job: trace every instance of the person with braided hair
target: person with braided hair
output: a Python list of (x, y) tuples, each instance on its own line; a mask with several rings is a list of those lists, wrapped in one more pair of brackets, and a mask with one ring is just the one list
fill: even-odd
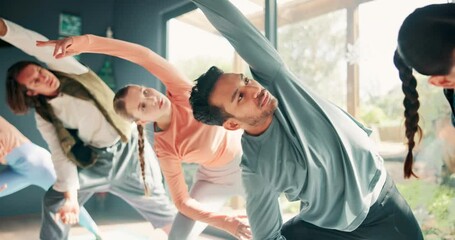
[(51, 48), (40, 48), (35, 45), (37, 40), (45, 41), (49, 39), (41, 35), (4, 19), (0, 19), (0, 38), (47, 64), (47, 69), (37, 62), (23, 61), (14, 64), (8, 69), (6, 84), (7, 102), (14, 114), (24, 114), (32, 107), (35, 111), (35, 117), (38, 129), (49, 147), (56, 174), (56, 182), (49, 188), (44, 196), (40, 236), (41, 240), (67, 239), (71, 224), (78, 223), (80, 208), (95, 192), (109, 192), (121, 198), (131, 205), (156, 228), (169, 232), (176, 211), (165, 192), (158, 162), (150, 146), (144, 144), (144, 158), (141, 158), (142, 180), (139, 174), (139, 162), (137, 158), (137, 132), (134, 124), (126, 121), (116, 114), (112, 104), (114, 93), (96, 74), (73, 58), (57, 60), (53, 57)]
[(398, 46), (395, 52), (393, 61), (396, 67), (399, 71), (399, 76), (402, 82), (402, 87), (405, 98), (403, 102), (405, 109), (404, 115), (405, 117), (406, 137), (408, 140), (408, 152), (405, 159), (404, 172), (405, 177), (408, 178), (415, 175), (412, 168), (414, 159), (412, 152), (416, 144), (415, 140), (416, 136), (422, 137), (422, 131), (419, 125), (419, 118), (418, 110), (420, 106), (419, 95), (416, 89), (417, 82), (412, 72), (413, 69), (421, 74), (429, 76), (428, 82), (432, 85), (442, 88), (452, 110), (452, 123), (455, 127), (455, 100), (454, 96), (455, 78), (455, 4), (451, 3), (430, 5), (417, 9), (405, 19), (400, 28), (398, 36)]
[[(38, 46), (54, 46), (54, 55), (59, 58), (80, 53), (102, 53), (125, 59), (141, 66), (162, 81), (168, 89), (166, 96), (154, 89), (136, 85), (128, 85), (117, 92), (114, 101), (114, 108), (118, 114), (140, 126), (150, 122), (154, 122), (154, 146), (165, 179), (168, 184), (171, 196), (180, 213), (176, 217), (169, 235), (169, 239), (179, 240), (186, 239), (195, 239), (208, 224), (223, 230), (240, 239), (250, 239), (251, 233), (248, 224), (244, 222), (247, 216), (239, 215), (229, 215), (217, 212), (230, 197), (236, 195), (243, 195), (244, 191), (241, 181), (241, 171), (239, 165), (242, 152), (240, 140), (242, 131), (228, 131), (221, 127), (202, 124), (194, 119), (188, 100), (193, 83), (176, 68), (163, 58), (148, 48), (135, 44), (119, 40), (100, 37), (92, 35), (84, 35), (46, 42), (38, 42)], [(195, 177), (195, 181), (189, 193), (184, 178), (182, 162), (198, 163), (200, 165)]]
[[(226, 73), (214, 66), (199, 77), (191, 92), (190, 101), (195, 118), (205, 124), (221, 126), (229, 130), (243, 129), (242, 143), (243, 153), (241, 164), (243, 181), (247, 197), (246, 208), (254, 239), (307, 239), (324, 240), (341, 239), (398, 240), (423, 240), (422, 232), (410, 208), (387, 173), (382, 158), (375, 150), (369, 135), (371, 131), (340, 108), (314, 92), (291, 72), (272, 45), (229, 0), (192, 0), (211, 23), (231, 44), (237, 52), (249, 65), (253, 78), (249, 78), (240, 73)], [(297, 215), (283, 224), (278, 197), (283, 193), (291, 201), (301, 201), (301, 209)]]

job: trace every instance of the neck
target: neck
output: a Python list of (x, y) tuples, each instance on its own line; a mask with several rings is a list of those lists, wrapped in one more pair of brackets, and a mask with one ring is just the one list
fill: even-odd
[(155, 123), (158, 127), (159, 128), (164, 131), (165, 129), (166, 131), (169, 127), (171, 122), (172, 112), (172, 108), (169, 108), (169, 111), (165, 111), (167, 112), (160, 117), (160, 118), (155, 121)]
[(59, 92), (58, 88), (57, 90), (54, 91), (54, 92), (44, 95), (46, 99), (47, 99), (49, 100), (54, 98), (58, 96)]
[(257, 126), (249, 126), (244, 128), (245, 132), (249, 135), (254, 136), (258, 136), (265, 132), (269, 127), (271, 124), (273, 120), (273, 115), (270, 116), (270, 117), (266, 119), (263, 123)]

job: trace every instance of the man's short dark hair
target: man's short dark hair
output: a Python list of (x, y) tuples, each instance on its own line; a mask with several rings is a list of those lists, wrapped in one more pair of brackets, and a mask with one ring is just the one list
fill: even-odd
[(232, 116), (224, 111), (224, 109), (214, 106), (209, 104), (209, 98), (212, 92), (215, 85), (221, 76), (224, 72), (216, 66), (212, 66), (208, 71), (203, 74), (195, 80), (196, 84), (192, 89), (191, 94), (189, 100), (193, 110), (193, 115), (196, 120), (201, 122), (205, 124), (212, 125), (222, 126), (226, 119)]

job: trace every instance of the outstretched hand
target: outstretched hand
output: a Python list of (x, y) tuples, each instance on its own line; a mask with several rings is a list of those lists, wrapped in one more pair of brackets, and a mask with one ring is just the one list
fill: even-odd
[(36, 46), (40, 47), (49, 46), (54, 46), (54, 50), (53, 55), (56, 59), (59, 59), (68, 56), (72, 56), (78, 54), (78, 53), (68, 48), (73, 44), (73, 39), (74, 38), (70, 37), (62, 39), (58, 40), (40, 41), (36, 41)]
[(239, 215), (231, 217), (230, 217), (229, 221), (238, 223), (238, 225), (237, 229), (235, 233), (230, 232), (233, 235), (237, 238), (241, 240), (247, 240), (252, 239), (252, 233), (249, 225), (247, 222), (248, 219), (246, 215)]
[(75, 224), (79, 222), (79, 205), (77, 201), (73, 201), (68, 199), (66, 199), (64, 204), (63, 205), (57, 212), (55, 216), (56, 220), (60, 220), (65, 224)]

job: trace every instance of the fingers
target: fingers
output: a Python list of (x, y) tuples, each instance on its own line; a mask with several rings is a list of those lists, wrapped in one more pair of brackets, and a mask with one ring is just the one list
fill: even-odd
[(62, 215), (61, 219), (64, 224), (75, 224), (79, 222), (78, 216), (75, 214), (71, 212), (69, 213), (62, 214)]
[(247, 240), (245, 239), (252, 239), (252, 233), (250, 227), (247, 225), (241, 225), (240, 227), (239, 225), (238, 231), (238, 235), (239, 239), (243, 240), (243, 239)]
[(62, 221), (61, 216), (59, 212), (57, 213), (56, 213), (54, 217), (54, 221), (56, 221), (56, 222), (60, 220), (61, 222), (61, 219)]
[(242, 240), (252, 239), (253, 237), (253, 232), (252, 234), (250, 226), (243, 224), (239, 226), (237, 230), (237, 237)]
[(56, 55), (55, 56), (56, 59), (65, 58), (63, 57), (71, 56), (76, 54), (77, 53), (71, 50), (67, 50), (64, 52), (60, 53)]
[[(40, 47), (49, 46), (54, 46), (53, 56), (56, 57), (59, 55), (61, 55), (57, 53), (61, 51), (63, 54), (65, 50), (64, 43), (60, 40), (51, 40), (47, 41), (36, 41), (36, 46)], [(61, 57), (65, 56), (63, 55), (64, 56), (59, 56)], [(60, 50), (61, 49), (63, 50)]]
[(60, 43), (56, 43), (53, 54), (54, 57), (56, 57), (56, 56), (60, 50), (61, 46), (61, 44)]
[(74, 52), (71, 52), (67, 50), (68, 48), (72, 43), (72, 39), (70, 38), (68, 39), (55, 40), (43, 41), (36, 41), (36, 46), (41, 47), (49, 46), (53, 46), (54, 47), (53, 56), (56, 58), (61, 58), (71, 55), (69, 54), (74, 55)]
[(59, 221), (59, 220), (64, 224), (75, 224), (79, 222), (79, 214), (77, 214), (74, 212), (66, 212), (62, 210), (59, 211), (59, 212), (55, 214), (55, 221)]
[(50, 40), (48, 41), (36, 41), (36, 46), (40, 47), (45, 46), (53, 46), (57, 43), (56, 42), (55, 40)]

